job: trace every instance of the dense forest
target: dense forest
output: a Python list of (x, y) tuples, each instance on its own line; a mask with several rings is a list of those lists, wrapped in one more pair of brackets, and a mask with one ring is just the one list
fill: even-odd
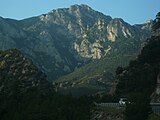
[(0, 96), (0, 101), (1, 99), (0, 106), (0, 112), (1, 120), (88, 120), (89, 118), (90, 112), (89, 114), (90, 105), (89, 101), (87, 97), (75, 98), (72, 97), (68, 95), (69, 96), (58, 95), (60, 94), (55, 93), (51, 93), (47, 95), (44, 95), (38, 92), (37, 90), (33, 89), (23, 95), (19, 96), (16, 94), (9, 97), (5, 96)]

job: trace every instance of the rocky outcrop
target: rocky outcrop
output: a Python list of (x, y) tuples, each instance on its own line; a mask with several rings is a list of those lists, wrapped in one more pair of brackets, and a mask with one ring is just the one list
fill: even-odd
[(0, 94), (3, 94), (12, 95), (15, 90), (16, 89), (18, 93), (24, 93), (31, 89), (37, 89), (42, 92), (44, 93), (48, 92), (53, 89), (52, 88), (51, 83), (48, 82), (44, 73), (37, 69), (35, 65), (33, 65), (32, 61), (22, 55), (18, 50), (14, 49), (10, 49), (5, 51), (0, 51)]

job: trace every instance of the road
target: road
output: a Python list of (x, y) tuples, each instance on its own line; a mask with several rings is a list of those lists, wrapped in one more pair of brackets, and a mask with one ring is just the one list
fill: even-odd
[[(101, 107), (113, 107), (120, 108), (121, 107), (119, 103), (98, 103), (94, 102), (95, 105)], [(160, 114), (160, 103), (150, 103), (151, 107), (152, 107), (152, 111), (157, 114)]]
[(160, 103), (150, 103), (151, 107), (152, 107), (152, 111), (157, 114), (160, 114)]

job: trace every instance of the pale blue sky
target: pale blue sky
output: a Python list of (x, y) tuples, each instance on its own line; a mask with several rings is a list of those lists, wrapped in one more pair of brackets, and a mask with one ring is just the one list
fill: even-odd
[(44, 13), (46, 13), (52, 10), (53, 9), (68, 7), (71, 5), (76, 4), (86, 4), (94, 9), (94, 10), (99, 11), (105, 14), (105, 15), (109, 15), (113, 17), (113, 18), (118, 17), (122, 18), (125, 21), (131, 24), (143, 23), (144, 22), (149, 19), (154, 19), (157, 12), (160, 11), (160, 0), (0, 0), (0, 16), (5, 17), (3, 18), (22, 19), (43, 14)]

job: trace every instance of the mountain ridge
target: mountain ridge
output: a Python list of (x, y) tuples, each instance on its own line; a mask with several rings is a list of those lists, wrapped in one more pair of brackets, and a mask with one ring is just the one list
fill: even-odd
[[(151, 35), (150, 27), (152, 22), (139, 25), (131, 25), (119, 18), (112, 18), (102, 13), (98, 12), (87, 6), (83, 5), (74, 5), (69, 8), (53, 10), (45, 14), (35, 17), (29, 18), (22, 20), (16, 20), (0, 18), (0, 49), (4, 50), (12, 48), (16, 48), (20, 50), (23, 54), (33, 60), (34, 64), (40, 69), (47, 74), (49, 80), (55, 80), (64, 75), (72, 72), (89, 62), (95, 61), (98, 59), (103, 61), (104, 67), (99, 61), (98, 69), (98, 73), (95, 68), (93, 73), (90, 72), (90, 76), (91, 74), (96, 73), (93, 81), (97, 81), (96, 75), (103, 76), (103, 71), (106, 71), (112, 73), (118, 65), (118, 61), (122, 61), (120, 65), (126, 65), (140, 50), (143, 42), (147, 37)], [(96, 61), (88, 65), (92, 70)], [(106, 83), (111, 84), (111, 80), (107, 80)], [(119, 58), (124, 55), (128, 57)], [(86, 71), (86, 73), (90, 71)]]

